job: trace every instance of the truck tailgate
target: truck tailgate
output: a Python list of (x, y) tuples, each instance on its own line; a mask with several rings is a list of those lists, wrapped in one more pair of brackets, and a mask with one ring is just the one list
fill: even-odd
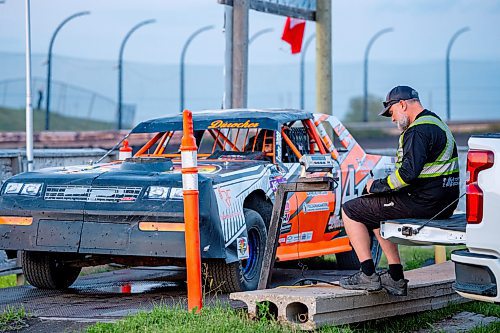
[(414, 219), (405, 219), (391, 220), (382, 222), (380, 231), (383, 238), (387, 239), (395, 243), (406, 245), (463, 245), (466, 241), (466, 217), (464, 213), (453, 215), (451, 218), (442, 220)]

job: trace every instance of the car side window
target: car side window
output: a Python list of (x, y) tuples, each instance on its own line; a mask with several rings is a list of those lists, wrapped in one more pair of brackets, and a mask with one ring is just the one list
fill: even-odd
[[(306, 128), (302, 127), (294, 127), (290, 128), (285, 128), (284, 132), (295, 146), (300, 154), (305, 154), (309, 153), (309, 144), (310, 140), (309, 135)], [(283, 146), (282, 157), (282, 161), (285, 163), (298, 163), (299, 159), (295, 153), (290, 145), (283, 141), (282, 148)]]

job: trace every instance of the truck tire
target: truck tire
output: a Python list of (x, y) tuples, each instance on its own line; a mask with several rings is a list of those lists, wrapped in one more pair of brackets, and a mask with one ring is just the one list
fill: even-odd
[(228, 264), (224, 260), (208, 262), (208, 274), (206, 283), (211, 289), (227, 293), (233, 292), (253, 290), (257, 289), (262, 263), (267, 236), (267, 230), (263, 218), (256, 211), (249, 209), (244, 209), (244, 214), (248, 236), (249, 258)]
[(22, 267), (26, 279), (31, 285), (41, 289), (66, 289), (74, 283), (78, 276), (81, 270), (81, 267), (72, 267), (65, 265), (64, 261), (57, 259), (57, 255), (52, 253), (36, 252), (24, 251), (22, 255)]
[[(360, 263), (354, 250), (346, 252), (338, 253), (336, 255), (337, 265), (337, 269), (342, 270), (356, 270), (360, 269)], [(378, 241), (374, 235), (372, 236), (371, 252), (375, 267), (379, 264), (382, 252), (380, 245)]]

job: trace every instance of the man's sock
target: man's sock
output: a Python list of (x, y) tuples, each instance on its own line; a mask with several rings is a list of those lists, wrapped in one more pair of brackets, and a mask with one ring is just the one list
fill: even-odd
[(375, 273), (375, 267), (374, 263), (372, 259), (370, 259), (363, 261), (361, 264), (361, 269), (364, 274), (370, 276)]
[(392, 279), (396, 281), (401, 280), (399, 279), (404, 279), (403, 268), (404, 267), (400, 264), (389, 264), (389, 270), (388, 272)]

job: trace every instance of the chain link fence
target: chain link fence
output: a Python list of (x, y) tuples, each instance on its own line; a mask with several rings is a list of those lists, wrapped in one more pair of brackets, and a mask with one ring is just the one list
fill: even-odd
[[(58, 81), (51, 81), (50, 113), (69, 117), (115, 124), (117, 120), (117, 102), (105, 96), (93, 91)], [(24, 78), (19, 78), (0, 81), (0, 107), (12, 109), (23, 109), (26, 103), (25, 88), (25, 82)], [(39, 78), (32, 78), (32, 105), (35, 110), (46, 110), (46, 83), (45, 79)], [(135, 105), (129, 104), (125, 104), (122, 109), (123, 115), (123, 123), (125, 128), (132, 127), (135, 115)]]

